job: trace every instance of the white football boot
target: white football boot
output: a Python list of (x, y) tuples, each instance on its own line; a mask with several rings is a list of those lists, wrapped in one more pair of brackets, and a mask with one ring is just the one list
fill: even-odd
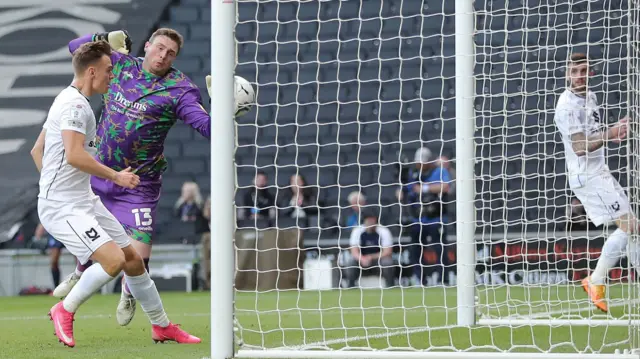
[(65, 278), (54, 290), (52, 294), (55, 297), (62, 299), (68, 295), (68, 294), (77, 283), (81, 277), (74, 272), (73, 272)]
[(117, 321), (119, 325), (124, 326), (128, 325), (134, 317), (136, 309), (136, 299), (131, 294), (127, 294), (124, 289), (125, 285), (125, 281), (123, 279), (122, 284), (122, 288), (121, 295), (119, 303), (117, 307), (116, 315)]

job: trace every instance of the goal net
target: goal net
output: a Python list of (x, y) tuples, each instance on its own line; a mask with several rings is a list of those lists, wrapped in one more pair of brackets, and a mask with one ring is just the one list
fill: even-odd
[[(257, 102), (252, 111), (236, 120), (235, 271), (236, 356), (257, 358), (314, 357), (404, 358), (485, 352), (511, 353), (519, 358), (567, 354), (629, 353), (638, 346), (638, 289), (625, 257), (609, 274), (607, 285), (608, 315), (595, 310), (581, 287), (581, 280), (592, 271), (611, 227), (592, 228), (584, 219), (568, 188), (562, 143), (552, 118), (557, 99), (566, 86), (566, 64), (570, 52), (583, 52), (593, 59), (587, 86), (597, 94), (602, 124), (613, 123), (626, 114), (633, 116), (629, 142), (607, 146), (607, 162), (638, 212), (638, 98), (638, 0), (476, 0), (468, 0), (266, 1), (236, 1), (236, 74), (245, 78), (256, 88)], [(363, 223), (385, 229), (371, 232), (358, 227)]]

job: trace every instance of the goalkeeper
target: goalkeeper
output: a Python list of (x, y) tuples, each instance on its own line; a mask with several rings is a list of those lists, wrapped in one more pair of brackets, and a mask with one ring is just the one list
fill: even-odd
[[(68, 49), (72, 54), (81, 44), (94, 40), (107, 40), (115, 51), (111, 55), (114, 77), (109, 90), (103, 97), (103, 106), (97, 130), (97, 159), (105, 165), (117, 171), (130, 167), (140, 178), (140, 185), (135, 189), (125, 189), (93, 176), (91, 183), (94, 193), (99, 196), (106, 207), (118, 220), (133, 239), (133, 245), (144, 260), (145, 266), (148, 272), (157, 206), (161, 189), (162, 175), (167, 167), (167, 162), (163, 154), (164, 142), (170, 129), (178, 120), (182, 120), (206, 138), (210, 138), (210, 115), (203, 107), (199, 89), (186, 75), (172, 66), (183, 45), (183, 38), (177, 31), (167, 28), (161, 28), (154, 32), (144, 46), (145, 57), (140, 58), (129, 55), (131, 48), (131, 41), (126, 31), (118, 31), (87, 35), (71, 41)], [(116, 312), (117, 321), (121, 325), (128, 325), (135, 313), (136, 303), (123, 279), (122, 293)], [(91, 266), (90, 262), (82, 266), (78, 264), (76, 271), (67, 277), (54, 291), (54, 296), (65, 297), (79, 279), (85, 268)], [(209, 90), (210, 77), (206, 77)]]

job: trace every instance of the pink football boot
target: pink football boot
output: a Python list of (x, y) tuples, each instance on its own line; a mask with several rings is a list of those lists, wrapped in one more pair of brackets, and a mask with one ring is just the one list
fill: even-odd
[(67, 346), (71, 347), (75, 347), (75, 342), (73, 336), (73, 329), (74, 313), (71, 313), (64, 309), (63, 303), (59, 302), (50, 309), (49, 316), (53, 322), (55, 331), (55, 334), (58, 338), (60, 342)]
[(174, 341), (178, 343), (185, 344), (196, 344), (201, 343), (201, 339), (190, 334), (181, 329), (180, 329), (179, 325), (175, 325), (169, 322), (169, 325), (164, 328), (160, 326), (154, 325), (152, 327), (152, 338), (155, 343), (162, 343), (166, 341)]

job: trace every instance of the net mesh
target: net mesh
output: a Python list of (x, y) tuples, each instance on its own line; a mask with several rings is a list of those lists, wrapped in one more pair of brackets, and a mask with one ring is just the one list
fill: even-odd
[[(568, 53), (581, 50), (597, 60), (589, 84), (603, 107), (602, 122), (614, 122), (624, 114), (637, 110), (637, 84), (629, 80), (638, 60), (627, 61), (629, 43), (632, 54), (637, 54), (637, 25), (637, 0), (621, 1), (554, 0), (475, 1), (475, 79), (469, 79), (469, 86), (475, 86), (477, 251), (478, 325), (470, 329), (456, 327), (455, 166), (455, 74), (454, 1), (370, 0), (369, 1), (237, 1), (237, 73), (256, 87), (257, 103), (253, 111), (237, 120), (236, 171), (236, 303), (237, 333), (245, 349), (309, 349), (548, 352), (612, 352), (638, 342), (637, 326), (628, 326), (638, 292), (629, 291), (626, 260), (610, 273), (611, 315), (595, 313), (579, 284), (593, 266), (609, 229), (569, 226), (570, 193), (567, 188), (562, 144), (553, 121), (555, 103), (565, 87), (565, 67)], [(349, 238), (367, 214), (390, 232), (392, 254), (371, 271), (362, 271), (351, 249), (369, 250), (368, 245), (353, 245)], [(411, 184), (417, 169), (415, 154), (421, 146), (430, 149), (429, 161), (438, 160), (432, 185), (446, 183), (445, 194), (433, 198)], [(634, 179), (625, 146), (608, 146), (607, 163), (624, 188)], [(551, 318), (568, 320), (541, 326), (508, 321)], [(587, 326), (572, 320), (611, 320)], [(386, 241), (386, 231), (374, 240)], [(505, 322), (482, 324), (488, 319)]]

